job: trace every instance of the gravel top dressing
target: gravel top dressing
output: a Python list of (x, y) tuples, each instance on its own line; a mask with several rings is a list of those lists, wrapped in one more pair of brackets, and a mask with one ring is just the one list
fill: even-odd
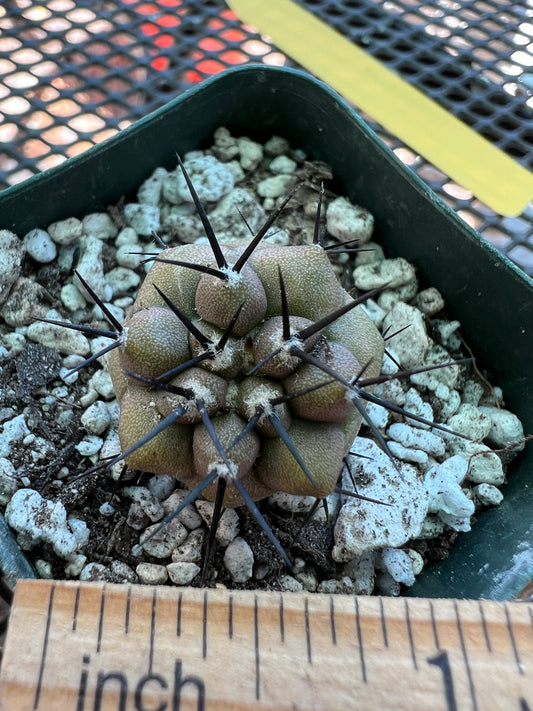
[[(403, 258), (389, 259), (373, 238), (373, 217), (366, 209), (328, 191), (329, 166), (305, 160), (305, 154), (274, 135), (264, 146), (219, 127), (211, 149), (185, 154), (184, 162), (218, 240), (225, 249), (235, 240), (248, 240), (295, 187), (300, 185), (264, 239), (275, 245), (312, 244), (321, 182), (325, 182), (320, 228), (326, 228), (324, 244), (343, 288), (356, 297), (372, 289), (380, 290), (361, 306), (385, 338), (381, 380), (373, 387), (367, 409), (373, 428), (365, 420), (351, 448), (337, 489), (323, 500), (279, 492), (257, 502), (258, 509), (295, 566), (291, 572), (247, 507), (226, 508), (218, 525), (215, 553), (206, 584), (235, 588), (396, 595), (413, 583), (426, 564), (446, 556), (457, 535), (471, 528), (479, 511), (500, 504), (508, 463), (524, 445), (523, 425), (505, 406), (505, 395), (475, 363), (459, 321), (447, 319), (445, 298), (434, 287), (419, 288), (415, 267)], [(169, 474), (149, 474), (127, 468), (122, 461), (84, 476), (83, 472), (120, 453), (118, 433), (119, 408), (107, 366), (107, 352), (73, 373), (80, 364), (113, 344), (113, 330), (83, 284), (88, 284), (120, 325), (128, 316), (138, 290), (163, 245), (209, 244), (179, 165), (171, 172), (159, 167), (138, 189), (136, 203), (114, 205), (105, 212), (69, 218), (19, 236), (0, 230), (0, 364), (0, 507), (20, 546), (41, 577), (198, 586), (214, 503), (200, 498), (186, 506), (168, 525), (144, 543), (159, 522), (183, 501), (189, 491)], [(102, 332), (94, 335), (33, 319), (37, 317), (88, 325)]]

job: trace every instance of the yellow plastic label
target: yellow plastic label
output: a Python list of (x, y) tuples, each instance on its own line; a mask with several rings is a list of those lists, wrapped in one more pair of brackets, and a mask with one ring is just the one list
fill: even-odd
[(498, 213), (509, 216), (519, 216), (533, 196), (533, 174), (421, 92), (310, 13), (290, 0), (231, 0), (226, 4), (244, 21), (270, 37), (278, 48), (337, 91), (350, 102), (365, 112), (408, 146)]

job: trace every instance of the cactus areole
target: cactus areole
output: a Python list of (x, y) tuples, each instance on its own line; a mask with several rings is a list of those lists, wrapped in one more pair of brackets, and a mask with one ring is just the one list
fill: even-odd
[(195, 492), (213, 500), (220, 482), (224, 481), (224, 506), (250, 505), (278, 490), (292, 494), (325, 497), (334, 490), (346, 456), (365, 416), (361, 387), (380, 372), (383, 353), (383, 339), (361, 306), (342, 288), (319, 238), (312, 245), (274, 246), (261, 239), (275, 216), (248, 241), (219, 245), (191, 184), (190, 187), (210, 244), (178, 246), (166, 249), (155, 258), (126, 320), (121, 325), (109, 357), (109, 368), (120, 407), (119, 434), (123, 458), (130, 467), (155, 474), (171, 474)]

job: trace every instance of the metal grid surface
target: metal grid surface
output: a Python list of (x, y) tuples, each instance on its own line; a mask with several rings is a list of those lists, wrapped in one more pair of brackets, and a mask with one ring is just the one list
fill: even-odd
[[(186, 0), (42, 0), (4, 0), (0, 9), (0, 190), (57, 164), (117, 132), (206, 77), (233, 66), (251, 62), (295, 66), (264, 37), (239, 21), (222, 0), (193, 2)], [(426, 0), (341, 0), (300, 0), (300, 4), (390, 67), (524, 165), (533, 170), (533, 0)], [(517, 218), (502, 218), (367, 117), (369, 123), (396, 154), (445, 199), (460, 216), (528, 273), (533, 275), (533, 203)]]

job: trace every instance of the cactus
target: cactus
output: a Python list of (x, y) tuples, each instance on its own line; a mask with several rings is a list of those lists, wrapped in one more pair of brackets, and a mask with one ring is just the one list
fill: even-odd
[(190, 493), (157, 530), (200, 495), (216, 502), (211, 538), (223, 507), (246, 505), (290, 569), (292, 563), (254, 503), (276, 491), (324, 498), (335, 490), (346, 456), (364, 420), (388, 453), (387, 445), (365, 411), (366, 399), (390, 406), (371, 395), (372, 386), (388, 376), (380, 376), (385, 341), (360, 305), (379, 290), (374, 290), (355, 300), (341, 287), (321, 236), (319, 198), (312, 244), (280, 247), (266, 243), (263, 238), (292, 196), (292, 192), (251, 239), (220, 245), (182, 162), (178, 160), (210, 244), (170, 247), (152, 257), (154, 262), (124, 323), (120, 324), (78, 273), (79, 280), (116, 330), (107, 332), (84, 325), (69, 325), (88, 333), (115, 337), (113, 343), (75, 369), (109, 352), (108, 366), (120, 407), (119, 434), (122, 454), (92, 468), (91, 472), (124, 460), (131, 468), (151, 473), (172, 475), (190, 489)]

